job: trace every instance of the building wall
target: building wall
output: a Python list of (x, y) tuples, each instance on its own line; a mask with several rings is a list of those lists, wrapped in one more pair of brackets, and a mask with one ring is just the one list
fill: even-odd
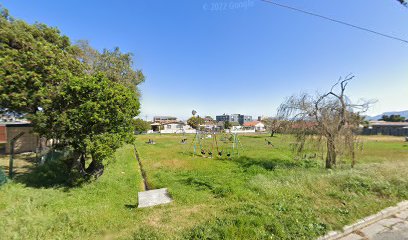
[(221, 122), (219, 121), (225, 122), (227, 121), (233, 123), (238, 123), (241, 125), (242, 125), (247, 122), (251, 122), (252, 120), (252, 116), (237, 114), (231, 114), (229, 115), (220, 115), (216, 116), (216, 121)]
[(0, 126), (0, 143), (5, 143), (7, 142), (6, 127), (4, 126)]
[(220, 116), (216, 116), (216, 121), (218, 122), (222, 121), (223, 122), (230, 121), (230, 116), (228, 115), (218, 115)]
[(257, 131), (261, 131), (261, 132), (266, 130), (265, 127), (265, 125), (261, 123), (257, 123), (259, 124), (255, 125), (255, 130)]
[(230, 117), (230, 122), (234, 122), (239, 123), (239, 116), (241, 115), (237, 114), (231, 114)]
[(22, 132), (26, 132), (15, 142), (14, 153), (33, 152), (35, 152), (38, 145), (38, 136), (33, 133), (32, 131), (32, 127), (26, 126), (7, 126), (6, 129), (7, 138), (7, 142), (5, 150), (5, 153), (8, 154), (10, 153), (10, 141), (16, 136)]
[(239, 115), (239, 124), (243, 125), (245, 123), (254, 121), (252, 119), (252, 116), (244, 115)]
[(162, 126), (165, 128), (162, 130), (160, 130), (160, 133), (164, 134), (175, 133), (196, 133), (196, 130), (191, 128), (190, 126), (181, 124), (167, 124)]

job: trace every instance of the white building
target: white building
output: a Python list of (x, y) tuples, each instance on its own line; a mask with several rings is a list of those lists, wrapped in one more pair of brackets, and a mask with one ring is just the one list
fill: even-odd
[(243, 124), (244, 128), (247, 129), (252, 129), (256, 131), (257, 132), (262, 132), (266, 131), (265, 125), (262, 122), (258, 121), (251, 121), (253, 122), (248, 122)]
[(160, 130), (160, 133), (165, 134), (171, 134), (178, 133), (176, 134), (183, 133), (196, 133), (196, 130), (192, 128), (191, 127), (191, 126), (184, 124), (186, 123), (179, 122), (181, 123), (173, 123), (163, 124), (162, 126), (162, 130)]

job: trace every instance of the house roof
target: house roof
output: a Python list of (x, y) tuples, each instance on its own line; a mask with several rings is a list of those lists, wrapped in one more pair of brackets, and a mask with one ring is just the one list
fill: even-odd
[(248, 127), (256, 126), (258, 124), (262, 122), (258, 121), (253, 121), (251, 122), (247, 122), (243, 124), (243, 126)]
[(161, 125), (185, 125), (187, 124), (181, 121), (177, 122), (174, 122), (164, 123)]
[(370, 124), (372, 126), (385, 126), (402, 127), (408, 127), (408, 122), (394, 122), (378, 121), (371, 121)]
[(154, 119), (159, 120), (170, 120), (168, 119), (173, 120), (177, 119), (177, 117), (169, 116), (154, 116)]

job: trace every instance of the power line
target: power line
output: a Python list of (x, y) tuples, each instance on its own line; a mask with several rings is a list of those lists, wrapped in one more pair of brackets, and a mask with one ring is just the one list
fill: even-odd
[(398, 37), (382, 33), (363, 27), (362, 27), (352, 24), (339, 20), (338, 20), (328, 17), (318, 14), (300, 9), (286, 5), (274, 2), (275, 1), (269, 0), (261, 0), (261, 1), (272, 4), (276, 6), (288, 9), (299, 12), (316, 17), (324, 19), (330, 21), (340, 24), (364, 31), (374, 34), (391, 39), (399, 41), (404, 43), (408, 43), (408, 40), (403, 39)]

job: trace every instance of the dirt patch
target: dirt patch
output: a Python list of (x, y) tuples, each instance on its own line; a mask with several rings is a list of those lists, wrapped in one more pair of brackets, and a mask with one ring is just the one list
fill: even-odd
[[(26, 153), (24, 154), (19, 154), (15, 155), (14, 159), (13, 166), (14, 175), (24, 174), (30, 172), (33, 168), (37, 162), (35, 153)], [(0, 168), (4, 170), (7, 175), (8, 175), (9, 168), (9, 164), (10, 156), (8, 155), (1, 155), (0, 158)]]

